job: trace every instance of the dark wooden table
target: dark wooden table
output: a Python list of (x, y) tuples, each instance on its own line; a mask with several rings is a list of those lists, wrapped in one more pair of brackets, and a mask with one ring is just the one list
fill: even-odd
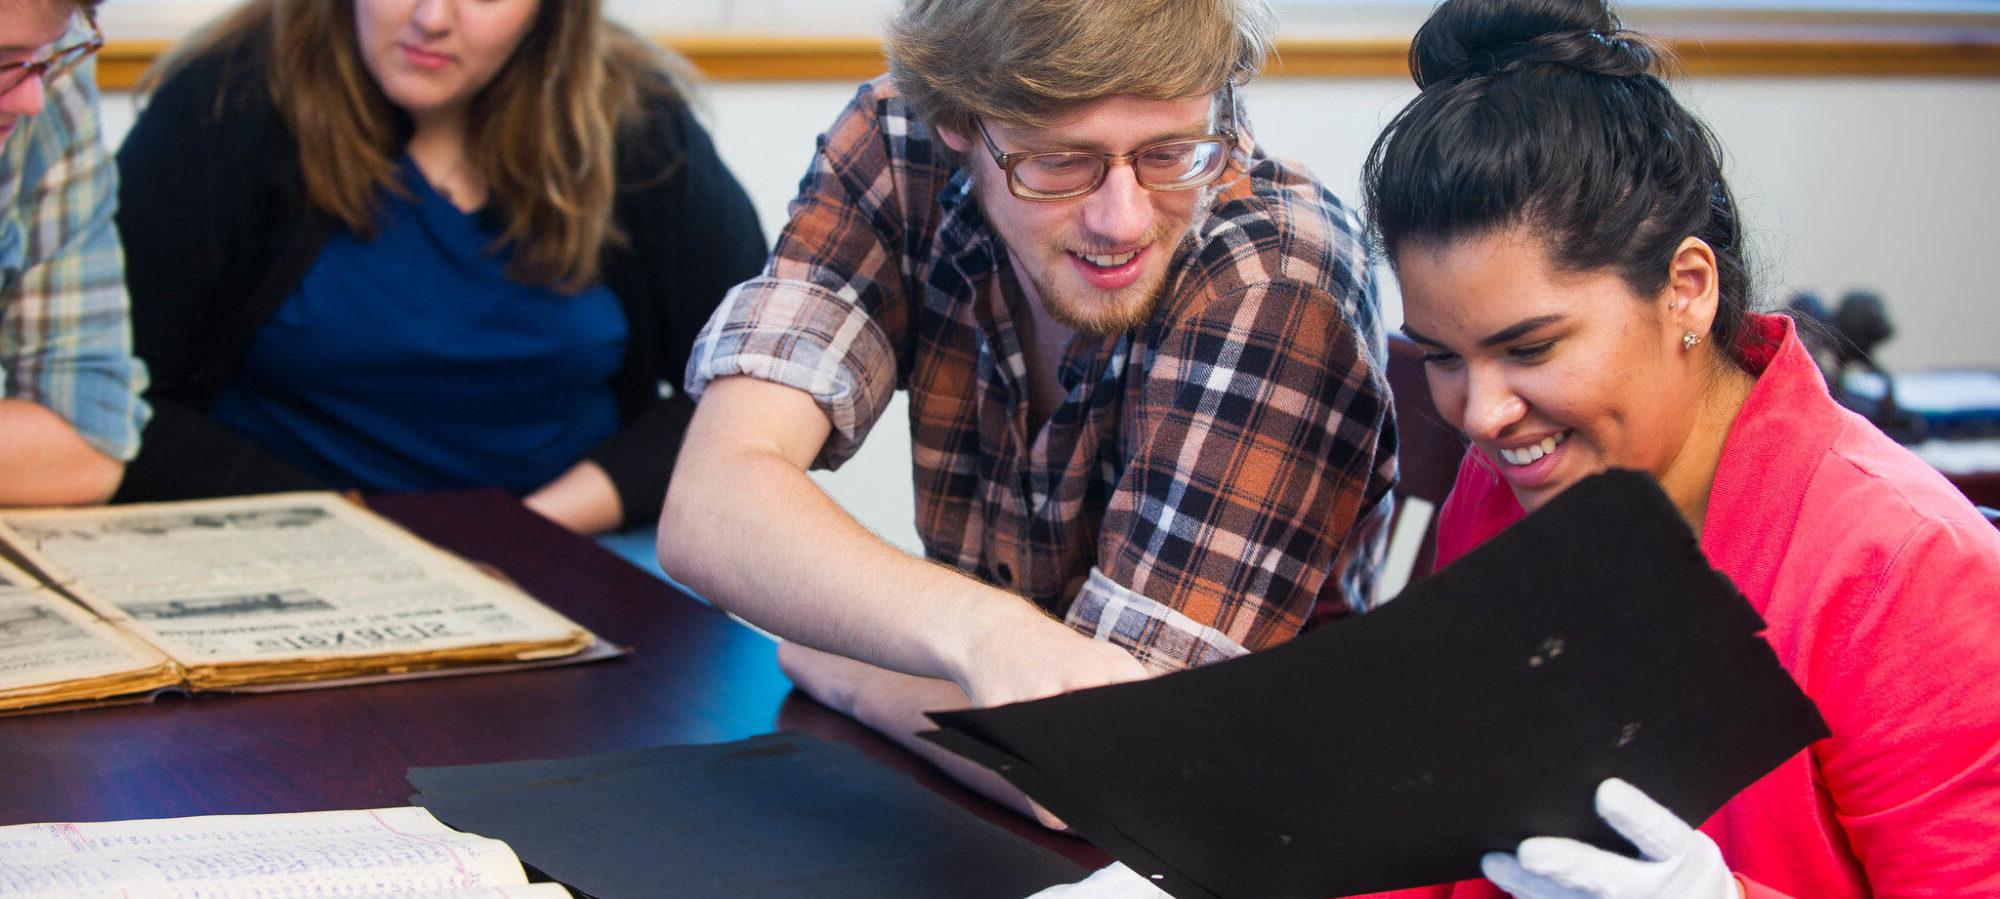
[(502, 570), (532, 594), (607, 640), (633, 649), (623, 658), (558, 668), (263, 695), (166, 696), (147, 704), (0, 718), (0, 824), (383, 807), (409, 804), (408, 768), (581, 755), (662, 745), (730, 741), (785, 728), (855, 746), (996, 823), (1092, 868), (1108, 858), (1087, 843), (1044, 830), (949, 781), (902, 748), (793, 691), (776, 666), (774, 643), (584, 539), (574, 536), (496, 491), (372, 497), (370, 507), (439, 545)]

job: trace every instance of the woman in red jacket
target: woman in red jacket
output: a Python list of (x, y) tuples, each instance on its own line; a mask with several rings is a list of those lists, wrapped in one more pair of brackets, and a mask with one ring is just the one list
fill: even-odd
[(1733, 897), (2000, 896), (2000, 535), (1936, 472), (1833, 401), (1789, 319), (1751, 313), (1741, 231), (1713, 138), (1658, 78), (1659, 55), (1596, 0), (1448, 0), (1419, 31), (1410, 57), (1421, 92), (1376, 142), (1365, 176), (1371, 218), (1401, 282), (1408, 335), (1426, 349), (1426, 371), (1438, 409), (1472, 444), (1440, 519), (1439, 564), (1448, 563), (1585, 476), (1613, 466), (1651, 471), (1700, 536), (1702, 548), (1770, 623), (1766, 636), (1833, 731), (1737, 796), (1697, 829), (1651, 801), (1640, 787), (1609, 780), (1596, 793), (1598, 811), (1645, 853), (1636, 860), (1563, 839), (1536, 838), (1482, 860), (1488, 880), (1412, 892), (1416, 895), (1724, 899)]
[[(1635, 859), (1562, 838), (1535, 837), (1481, 860), (1488, 879), (1396, 892), (1395, 899), (1515, 896), (1530, 899), (1722, 899), (2000, 896), (2000, 533), (1936, 472), (1833, 400), (1788, 318), (1750, 313), (1743, 238), (1712, 135), (1668, 91), (1654, 46), (1621, 28), (1601, 0), (1446, 0), (1417, 34), (1410, 57), (1421, 92), (1378, 139), (1363, 176), (1371, 221), (1401, 283), (1407, 334), (1425, 348), (1428, 381), (1438, 409), (1471, 443), (1439, 522), (1438, 564), (1448, 564), (1586, 476), (1615, 466), (1652, 472), (1698, 534), (1708, 560), (1731, 578), (1770, 625), (1764, 635), (1832, 731), (1733, 798), (1705, 822), (1684, 822), (1646, 796), (1645, 786), (1606, 780), (1594, 796), (1599, 813), (1643, 852)], [(1044, 895), (1068, 898), (1159, 895), (1144, 879), (1118, 865)]]

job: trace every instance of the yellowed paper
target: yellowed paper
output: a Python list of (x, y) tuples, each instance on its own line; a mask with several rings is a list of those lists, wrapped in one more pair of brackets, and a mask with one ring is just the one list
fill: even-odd
[(0, 591), (0, 710), (122, 693), (141, 692), (181, 682), (182, 674), (169, 659), (145, 643), (121, 632), (51, 589)]
[(573, 654), (591, 643), (590, 634), (520, 591), (332, 493), (294, 493), (177, 503), (0, 512), (0, 538), (104, 619), (142, 638), (179, 663), (196, 689), (434, 668), (476, 661), (537, 659)]
[(518, 859), (503, 842), (451, 830), (419, 807), (181, 818), (92, 823), (56, 823), (0, 827), (0, 896), (73, 897), (215, 897), (219, 899), (322, 896), (561, 897), (569, 893), (557, 884), (528, 884)]

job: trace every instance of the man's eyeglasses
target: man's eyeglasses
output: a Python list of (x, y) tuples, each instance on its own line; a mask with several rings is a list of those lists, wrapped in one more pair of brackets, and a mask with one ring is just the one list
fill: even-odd
[(1077, 151), (1032, 152), (1001, 152), (980, 119), (974, 122), (997, 166), (1006, 173), (1010, 192), (1018, 198), (1034, 201), (1065, 200), (1090, 194), (1102, 185), (1113, 165), (1130, 164), (1139, 185), (1155, 191), (1177, 191), (1197, 188), (1213, 182), (1221, 175), (1238, 140), (1234, 125), (1233, 87), (1225, 82), (1223, 97), (1230, 125), (1217, 134), (1156, 142), (1123, 154), (1106, 154)]
[(67, 74), (104, 46), (106, 40), (93, 18), (86, 15), (85, 20), (90, 29), (90, 37), (76, 44), (51, 50), (45, 57), (0, 65), (0, 94), (10, 93), (31, 77), (40, 77), (46, 83)]

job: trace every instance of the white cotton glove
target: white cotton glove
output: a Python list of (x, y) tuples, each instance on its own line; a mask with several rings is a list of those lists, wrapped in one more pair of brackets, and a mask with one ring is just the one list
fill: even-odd
[(1171, 899), (1170, 895), (1161, 890), (1145, 877), (1133, 871), (1122, 863), (1115, 863), (1095, 872), (1087, 878), (1076, 883), (1051, 886), (1035, 894), (1027, 899)]
[(1492, 852), (1481, 858), (1482, 871), (1489, 880), (1519, 899), (1737, 899), (1741, 893), (1716, 844), (1629, 783), (1613, 777), (1601, 783), (1594, 797), (1597, 814), (1641, 851), (1641, 861), (1565, 838), (1537, 837), (1523, 841), (1514, 854)]

